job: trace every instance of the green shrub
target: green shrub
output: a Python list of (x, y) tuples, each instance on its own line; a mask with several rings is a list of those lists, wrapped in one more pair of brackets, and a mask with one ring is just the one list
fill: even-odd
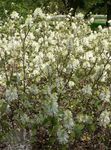
[(100, 143), (104, 143), (108, 148), (108, 138), (110, 138), (110, 131), (111, 123), (110, 125), (111, 110), (110, 85), (111, 69), (110, 65), (111, 61), (110, 53), (111, 49), (111, 28), (105, 29), (99, 28), (98, 32), (91, 31), (88, 23), (83, 20), (83, 14), (78, 14), (75, 18), (68, 15), (62, 20), (56, 20), (52, 19), (55, 14), (44, 14), (40, 8), (37, 8), (32, 15), (28, 15), (25, 20), (16, 12), (14, 10), (5, 22), (1, 22), (0, 29), (1, 34), (0, 37), (0, 121), (0, 140), (14, 143), (14, 139), (16, 139), (21, 132), (25, 140), (32, 142), (35, 149), (66, 149), (76, 141), (91, 142), (96, 141)]

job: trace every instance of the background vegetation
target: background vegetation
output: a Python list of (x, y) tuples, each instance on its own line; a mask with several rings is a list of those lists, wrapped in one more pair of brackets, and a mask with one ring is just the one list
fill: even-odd
[[(9, 15), (12, 11), (12, 10), (16, 10), (17, 11), (24, 16), (25, 15), (36, 9), (34, 8), (41, 7), (46, 9), (44, 10), (51, 12), (55, 12), (55, 11), (59, 13), (62, 13), (66, 11), (66, 10), (62, 1), (63, 0), (18, 0), (20, 1), (16, 0), (0, 0), (0, 17), (2, 18), (6, 17), (5, 11), (3, 10), (7, 10)], [(104, 1), (102, 0), (84, 0), (85, 4), (85, 6), (83, 10), (85, 12), (87, 12), (92, 5), (98, 2), (100, 3)], [(104, 9), (100, 8), (102, 9), (98, 9), (94, 12), (97, 13), (104, 13), (106, 12), (105, 10), (107, 9), (103, 8)]]

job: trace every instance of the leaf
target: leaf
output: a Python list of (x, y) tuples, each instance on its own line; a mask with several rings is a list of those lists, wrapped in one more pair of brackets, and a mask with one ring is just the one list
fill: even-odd
[(94, 124), (92, 124), (88, 126), (89, 132), (91, 133), (95, 131), (96, 129), (96, 125)]
[(4, 114), (6, 111), (7, 107), (7, 103), (2, 103), (2, 107), (1, 105), (0, 110), (1, 114)]

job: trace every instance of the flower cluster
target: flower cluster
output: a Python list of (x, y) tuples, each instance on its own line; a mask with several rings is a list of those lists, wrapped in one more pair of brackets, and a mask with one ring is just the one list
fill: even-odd
[(100, 115), (100, 125), (104, 126), (105, 128), (108, 124), (109, 126), (110, 120), (110, 112), (109, 112), (107, 110), (103, 111)]

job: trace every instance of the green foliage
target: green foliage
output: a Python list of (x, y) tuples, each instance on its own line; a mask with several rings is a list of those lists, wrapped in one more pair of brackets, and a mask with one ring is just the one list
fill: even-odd
[(45, 11), (52, 12), (57, 12), (55, 11), (62, 12), (63, 12), (63, 9), (65, 9), (62, 2), (58, 0), (54, 1), (56, 0), (26, 0), (28, 1), (24, 0), (18, 0), (20, 1), (16, 0), (0, 0), (0, 17), (3, 19), (5, 19), (7, 16), (6, 10), (8, 12), (8, 16), (12, 11), (16, 10), (15, 11), (19, 12), (22, 16), (26, 16), (27, 14), (31, 13), (38, 7), (45, 8)]

